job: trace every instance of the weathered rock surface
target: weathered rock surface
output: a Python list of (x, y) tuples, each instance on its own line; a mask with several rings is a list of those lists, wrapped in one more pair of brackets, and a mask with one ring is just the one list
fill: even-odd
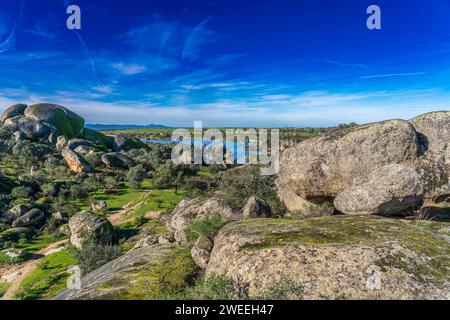
[(64, 159), (67, 163), (72, 171), (77, 173), (86, 172), (88, 173), (93, 171), (92, 167), (82, 156), (75, 152), (69, 149), (65, 148), (66, 149), (63, 149), (61, 153)]
[(24, 205), (17, 205), (12, 208), (4, 212), (0, 212), (0, 223), (10, 225), (13, 221), (17, 219), (26, 213), (30, 210), (30, 208)]
[(271, 217), (272, 215), (271, 209), (264, 200), (261, 199), (254, 196), (251, 196), (247, 201), (242, 210), (242, 214), (245, 219), (258, 218), (264, 218)]
[(137, 149), (144, 148), (146, 147), (144, 143), (139, 140), (133, 139), (128, 137), (128, 136), (121, 134), (117, 134), (119, 135), (114, 136), (113, 146), (113, 150), (117, 152), (124, 151), (128, 151), (132, 149)]
[(213, 243), (208, 237), (204, 236), (200, 236), (194, 245), (191, 250), (191, 254), (192, 258), (196, 264), (196, 265), (202, 269), (206, 269), (207, 266), (209, 261), (211, 252), (213, 247)]
[(32, 139), (46, 139), (51, 133), (53, 128), (47, 124), (22, 116), (18, 116), (10, 118), (5, 120), (4, 124), (13, 127), (25, 137)]
[(18, 116), (23, 115), (27, 105), (23, 104), (16, 104), (6, 109), (2, 114), (1, 119), (0, 117), (1, 122), (3, 122), (9, 118), (15, 117)]
[(36, 121), (39, 121), (47, 123), (51, 125), (57, 129), (59, 134), (67, 136), (69, 138), (73, 138), (78, 137), (82, 130), (84, 126), (84, 119), (78, 115), (64, 107), (59, 105), (42, 103), (29, 106), (26, 108), (24, 113), (26, 117), (30, 118)]
[(345, 214), (366, 215), (374, 214), (385, 215), (392, 215), (419, 205), (424, 195), (424, 184), (422, 176), (416, 170), (396, 164), (392, 164), (380, 168), (372, 172), (364, 182), (348, 187), (338, 194), (334, 201), (334, 205), (336, 209)]
[(104, 154), (101, 158), (102, 162), (109, 168), (125, 168), (130, 167), (134, 165), (134, 161), (132, 159), (125, 155), (119, 152), (114, 152), (112, 153), (108, 153)]
[(194, 275), (196, 268), (186, 249), (174, 244), (158, 244), (151, 246), (146, 246), (132, 250), (117, 259), (106, 264), (81, 279), (81, 290), (66, 289), (57, 295), (53, 300), (147, 300), (164, 299), (166, 293), (175, 291), (187, 285), (190, 278)]
[(340, 134), (325, 134), (306, 140), (287, 149), (281, 154), (280, 161), (279, 184), (284, 186), (304, 200), (327, 199), (334, 197), (346, 188), (358, 181), (364, 180), (371, 171), (389, 164), (413, 163), (417, 158), (419, 144), (415, 129), (409, 122), (401, 120), (392, 120), (355, 127)]
[(187, 243), (187, 237), (186, 232), (194, 221), (202, 220), (213, 216), (216, 214), (222, 215), (225, 219), (232, 220), (236, 220), (242, 218), (242, 214), (233, 210), (222, 200), (218, 198), (211, 198), (207, 200), (198, 198), (194, 199), (183, 199), (172, 212), (165, 222), (169, 231), (174, 233), (174, 237), (178, 243)]
[(29, 211), (20, 217), (15, 220), (12, 225), (14, 228), (23, 227), (38, 227), (42, 225), (44, 223), (45, 219), (45, 214), (40, 210), (35, 208)]
[(279, 283), (295, 284), (296, 290), (289, 293), (290, 287), (286, 287), (285, 294), (293, 299), (450, 299), (450, 243), (438, 238), (431, 232), (403, 221), (376, 217), (336, 216), (302, 220), (266, 219), (244, 220), (227, 224), (214, 239), (214, 246), (206, 272), (207, 276), (214, 275), (226, 275), (242, 284), (247, 286), (249, 295), (254, 297), (263, 296)]
[(304, 199), (299, 196), (293, 191), (286, 186), (284, 182), (279, 179), (276, 179), (277, 194), (279, 198), (285, 207), (289, 212), (296, 212), (306, 210), (312, 205), (312, 203)]
[(104, 201), (96, 201), (91, 204), (91, 209), (94, 211), (101, 211), (107, 209), (107, 203)]
[(71, 233), (70, 241), (72, 245), (78, 249), (82, 248), (84, 243), (91, 241), (100, 244), (112, 244), (115, 240), (115, 232), (113, 227), (107, 219), (91, 213), (87, 211), (82, 211), (72, 216), (69, 221), (69, 225)]
[(440, 193), (449, 192), (450, 188), (450, 111), (444, 111), (440, 112), (434, 112), (423, 114), (409, 121), (415, 128), (419, 135), (421, 146), (421, 152), (424, 155), (418, 159), (417, 167), (423, 171), (426, 178), (426, 190), (427, 196), (434, 196)]
[(112, 148), (114, 138), (105, 135), (100, 132), (88, 128), (84, 128), (80, 136), (83, 139), (91, 142), (99, 148), (105, 151)]
[(91, 147), (95, 147), (95, 146), (92, 142), (85, 140), (77, 138), (75, 139), (70, 139), (67, 144), (66, 148), (71, 150), (75, 151), (75, 149), (81, 146)]
[(0, 233), (0, 244), (4, 241), (16, 241), (20, 239), (21, 238), (28, 238), (32, 235), (34, 234), (33, 229), (25, 227), (21, 227), (17, 228), (12, 228), (4, 231)]
[(57, 137), (56, 147), (58, 151), (60, 151), (66, 147), (69, 141), (69, 140), (66, 136), (62, 135)]

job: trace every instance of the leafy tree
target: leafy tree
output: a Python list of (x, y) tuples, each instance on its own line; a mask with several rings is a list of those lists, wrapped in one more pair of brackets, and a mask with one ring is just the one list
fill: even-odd
[(129, 183), (131, 188), (135, 189), (139, 189), (141, 186), (142, 181), (146, 178), (147, 178), (147, 172), (145, 168), (142, 164), (140, 164), (131, 168), (130, 168), (127, 174), (127, 180)]

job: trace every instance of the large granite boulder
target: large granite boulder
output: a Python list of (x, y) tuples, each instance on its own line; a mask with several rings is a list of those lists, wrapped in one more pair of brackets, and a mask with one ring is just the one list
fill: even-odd
[(74, 139), (70, 139), (67, 143), (67, 144), (66, 148), (71, 150), (75, 151), (75, 149), (81, 146), (91, 147), (92, 148), (96, 147), (92, 142), (82, 139), (76, 138)]
[(67, 163), (72, 171), (78, 173), (84, 172), (88, 173), (93, 171), (93, 169), (91, 165), (80, 155), (74, 151), (66, 148), (64, 149), (63, 149), (61, 153), (64, 159)]
[(14, 228), (23, 227), (31, 227), (36, 228), (42, 226), (45, 221), (45, 214), (39, 209), (36, 209), (36, 208), (29, 211), (20, 217), (15, 220), (12, 225)]
[(167, 294), (182, 289), (189, 284), (197, 269), (186, 248), (173, 244), (156, 244), (151, 246), (144, 246), (130, 251), (87, 275), (81, 279), (81, 290), (67, 289), (55, 296), (53, 300), (154, 300), (167, 298)]
[(247, 219), (256, 218), (264, 218), (271, 217), (272, 215), (271, 209), (269, 205), (263, 200), (255, 196), (251, 196), (247, 201), (242, 210), (242, 212), (243, 218)]
[(23, 115), (27, 105), (23, 104), (16, 104), (8, 108), (2, 113), (1, 118), (0, 117), (1, 122), (6, 122), (4, 121), (10, 118)]
[(415, 128), (418, 133), (421, 146), (421, 152), (424, 155), (418, 159), (417, 167), (422, 170), (426, 179), (426, 194), (430, 197), (438, 195), (450, 191), (450, 111), (443, 111), (427, 113), (419, 116), (409, 121)]
[[(10, 118), (6, 119), (4, 123), (5, 125), (14, 127), (16, 131), (21, 133), (23, 137), (26, 137), (32, 139), (42, 139), (46, 140), (51, 133), (55, 129), (46, 124), (39, 121), (22, 116), (17, 116)], [(22, 140), (24, 138), (15, 138), (18, 140)]]
[(62, 135), (60, 136), (58, 136), (56, 140), (56, 145), (55, 145), (57, 150), (60, 151), (66, 147), (69, 141), (69, 140), (66, 136)]
[(113, 227), (109, 221), (105, 218), (91, 213), (87, 211), (82, 211), (70, 217), (69, 224), (71, 234), (70, 241), (72, 245), (78, 249), (81, 249), (86, 242), (93, 242), (98, 244), (109, 245), (113, 244), (115, 240), (115, 232)]
[(370, 172), (388, 164), (410, 164), (417, 160), (419, 145), (415, 129), (409, 122), (401, 120), (392, 120), (364, 125), (341, 132), (324, 134), (304, 141), (286, 149), (281, 153), (280, 162), (280, 169), (277, 183), (305, 200), (319, 202), (332, 199), (339, 193), (356, 182), (364, 180)]
[(370, 173), (366, 181), (351, 186), (343, 190), (334, 200), (334, 205), (336, 209), (345, 214), (368, 215), (373, 214), (386, 215), (393, 215), (407, 209), (413, 208), (421, 203), (424, 193), (424, 184), (422, 176), (416, 170), (395, 164), (391, 164), (380, 168)]
[(124, 151), (128, 151), (132, 149), (137, 149), (146, 148), (146, 145), (142, 142), (141, 141), (136, 139), (130, 138), (127, 135), (119, 134), (115, 136), (114, 135), (113, 146), (113, 150), (117, 152)]
[(49, 124), (57, 129), (59, 134), (67, 136), (69, 138), (74, 138), (79, 136), (84, 126), (84, 119), (78, 115), (64, 107), (59, 105), (42, 103), (33, 105), (27, 107), (24, 112), (25, 116), (32, 119), (36, 121), (44, 122)]
[(210, 218), (219, 213), (225, 220), (236, 220), (242, 218), (242, 214), (234, 210), (225, 203), (222, 199), (216, 198), (211, 198), (206, 200), (199, 198), (194, 199), (185, 199), (181, 201), (168, 217), (165, 223), (169, 231), (174, 233), (175, 240), (179, 243), (185, 244), (188, 241), (186, 232), (190, 227), (193, 222)]
[(3, 241), (18, 241), (19, 239), (26, 238), (30, 238), (34, 233), (33, 229), (25, 227), (17, 227), (19, 228), (14, 228), (8, 229), (0, 233), (0, 245), (1, 245)]
[(105, 151), (109, 149), (112, 149), (114, 138), (103, 134), (102, 133), (88, 128), (84, 128), (80, 136), (83, 139), (91, 142), (97, 147)]
[(206, 269), (207, 266), (209, 261), (211, 252), (213, 247), (213, 242), (208, 237), (204, 236), (200, 236), (194, 245), (191, 250), (191, 254), (192, 258), (198, 267), (202, 269)]
[(12, 224), (15, 220), (22, 216), (30, 210), (31, 209), (27, 206), (23, 205), (16, 205), (10, 209), (3, 212), (0, 212), (0, 223), (8, 225)]
[(228, 224), (222, 228), (214, 240), (214, 246), (205, 275), (224, 275), (230, 277), (235, 284), (241, 288), (246, 288), (250, 297), (264, 297), (270, 300), (272, 292), (280, 293), (291, 299), (363, 299), (450, 299), (450, 243), (434, 234), (429, 228), (421, 228), (405, 221), (375, 217), (342, 216), (310, 218), (305, 220), (268, 219), (244, 220)]
[(102, 155), (101, 159), (104, 164), (109, 168), (126, 168), (131, 167), (133, 166), (135, 162), (130, 158), (124, 154), (119, 152), (114, 152), (110, 153), (107, 153), (103, 155)]

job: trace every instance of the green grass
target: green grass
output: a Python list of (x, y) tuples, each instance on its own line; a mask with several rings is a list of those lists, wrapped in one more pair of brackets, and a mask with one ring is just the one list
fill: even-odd
[(190, 226), (189, 230), (187, 232), (187, 237), (188, 241), (194, 241), (200, 236), (206, 236), (212, 238), (217, 231), (227, 222), (220, 213), (216, 213), (211, 217), (206, 219), (194, 221)]
[(68, 249), (63, 249), (63, 250), (49, 255), (45, 257), (40, 261), (37, 269), (27, 278), (23, 281), (19, 289), (15, 294), (15, 298), (20, 300), (39, 299), (48, 299), (52, 297), (61, 290), (65, 288), (68, 275), (67, 270), (71, 265), (75, 264), (75, 260)]
[(0, 265), (9, 265), (18, 264), (23, 262), (27, 260), (31, 257), (31, 254), (30, 253), (26, 253), (19, 257), (11, 257), (5, 254), (0, 252)]
[(0, 299), (5, 294), (9, 287), (9, 284), (6, 282), (2, 280), (0, 280)]
[(206, 177), (214, 175), (213, 174), (209, 172), (205, 171), (198, 171), (197, 174), (198, 176), (202, 176)]
[(19, 242), (16, 248), (21, 250), (25, 250), (30, 253), (32, 254), (37, 252), (42, 249), (47, 247), (53, 243), (64, 239), (64, 237), (62, 236), (56, 236), (52, 234), (43, 234), (30, 240), (29, 241)]

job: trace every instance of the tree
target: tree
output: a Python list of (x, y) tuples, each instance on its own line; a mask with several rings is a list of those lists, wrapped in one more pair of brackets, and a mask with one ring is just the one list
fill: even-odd
[(111, 192), (117, 188), (118, 184), (118, 183), (115, 178), (108, 176), (104, 178), (104, 185), (105, 189), (109, 192)]
[(140, 164), (131, 168), (130, 168), (127, 174), (127, 180), (129, 183), (131, 188), (135, 189), (139, 189), (141, 186), (142, 181), (146, 178), (147, 178), (147, 172), (145, 168), (142, 164)]

